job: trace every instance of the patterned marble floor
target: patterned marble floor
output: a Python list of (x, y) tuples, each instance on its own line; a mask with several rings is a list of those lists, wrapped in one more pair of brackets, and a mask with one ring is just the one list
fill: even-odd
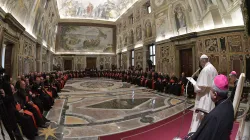
[[(69, 80), (60, 94), (60, 98), (56, 100), (54, 105), (50, 112), (47, 113), (46, 117), (52, 121), (51, 125), (45, 129), (40, 129), (36, 140), (62, 140), (60, 139), (69, 140), (98, 140), (99, 136), (109, 135), (135, 129), (141, 127), (160, 121), (183, 111), (184, 107), (188, 108), (192, 106), (192, 101), (188, 100), (186, 104), (184, 98), (157, 92), (156, 91), (110, 79), (101, 78), (99, 79), (83, 78), (85, 79), (77, 79)], [(249, 105), (241, 103), (237, 114), (238, 114), (237, 120), (240, 120), (248, 110)], [(9, 140), (8, 136), (5, 140)], [(0, 139), (2, 139), (1, 135)]]
[[(185, 105), (184, 97), (179, 97), (156, 92), (152, 90), (122, 82), (109, 79), (99, 78), (92, 79), (88, 78), (78, 79), (69, 80), (60, 94), (60, 99), (55, 100), (55, 104), (51, 110), (47, 115), (47, 118), (54, 121), (49, 129), (41, 129), (39, 133), (40, 136), (36, 139), (61, 139), (70, 140), (74, 139), (89, 140), (98, 140), (98, 136), (113, 134), (134, 129), (148, 125), (169, 117), (180, 112), (184, 109), (184, 103)], [(186, 104), (186, 107), (190, 107), (192, 104)]]

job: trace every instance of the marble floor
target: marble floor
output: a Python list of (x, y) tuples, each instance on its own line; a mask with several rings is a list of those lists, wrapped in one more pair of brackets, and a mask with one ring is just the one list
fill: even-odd
[(184, 97), (179, 97), (156, 92), (156, 91), (110, 79), (100, 78), (93, 79), (88, 78), (78, 79), (69, 80), (60, 94), (60, 98), (55, 101), (55, 104), (51, 110), (47, 115), (47, 118), (53, 122), (50, 128), (45, 130), (41, 129), (39, 133), (40, 136), (36, 139), (61, 139), (70, 140), (74, 139), (89, 140), (98, 140), (98, 136), (113, 134), (134, 129), (148, 125), (169, 117), (182, 111), (186, 107), (190, 107), (193, 105), (185, 102)]
[[(67, 81), (64, 89), (59, 94), (60, 98), (55, 100), (55, 104), (51, 110), (44, 115), (52, 121), (49, 127), (44, 129), (40, 129), (35, 140), (98, 140), (99, 136), (109, 135), (139, 128), (159, 121), (181, 112), (185, 108), (191, 108), (193, 104), (193, 100), (188, 99), (186, 103), (183, 96), (178, 97), (176, 96), (162, 93), (149, 89), (110, 79), (100, 78), (86, 78), (82, 79), (74, 79)], [(242, 121), (249, 107), (248, 103), (242, 104), (241, 102), (237, 115), (238, 114), (237, 120)], [(244, 132), (243, 138), (249, 139), (249, 122), (246, 122)], [(6, 140), (9, 140), (7, 136)], [(2, 139), (1, 135), (0, 139)]]

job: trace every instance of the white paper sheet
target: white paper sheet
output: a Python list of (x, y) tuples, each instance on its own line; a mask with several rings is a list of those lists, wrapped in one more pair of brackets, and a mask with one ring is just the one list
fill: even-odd
[(194, 85), (196, 85), (196, 81), (191, 77), (185, 77)]

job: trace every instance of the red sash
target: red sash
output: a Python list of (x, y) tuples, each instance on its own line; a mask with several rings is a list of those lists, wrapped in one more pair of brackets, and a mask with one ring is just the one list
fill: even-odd
[(38, 114), (40, 117), (41, 118), (42, 118), (42, 114), (41, 114), (40, 110), (37, 105), (33, 104), (32, 106), (37, 110)]
[[(36, 128), (37, 128), (36, 121), (34, 117), (33, 113), (29, 112), (31, 111), (25, 110), (24, 109), (24, 113), (32, 117), (32, 119)], [(21, 109), (21, 105), (20, 104), (16, 104), (16, 108), (19, 112)]]
[[(40, 117), (42, 118), (42, 116), (40, 110), (36, 104), (35, 106), (34, 102), (32, 106), (37, 110), (37, 111)], [(26, 102), (29, 102), (30, 101), (27, 95), (26, 97)]]
[(34, 117), (33, 113), (27, 110), (24, 110), (24, 113), (32, 117), (35, 127), (37, 128), (36, 121)]
[(52, 94), (53, 93), (45, 89), (46, 93), (52, 98), (53, 98)]

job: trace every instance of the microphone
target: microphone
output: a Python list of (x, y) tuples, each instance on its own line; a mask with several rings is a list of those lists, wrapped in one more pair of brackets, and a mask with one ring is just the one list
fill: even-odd
[[(182, 140), (181, 136), (180, 138), (180, 133), (183, 125), (185, 113), (186, 111), (187, 97), (187, 92), (188, 86), (190, 81), (188, 80), (187, 85), (186, 83), (185, 97), (184, 110), (183, 108), (182, 120), (181, 124), (177, 137), (174, 137), (173, 140)], [(200, 69), (196, 69), (198, 70), (194, 73), (193, 74), (191, 77), (193, 78), (196, 74), (198, 74), (201, 68), (198, 68)]]

